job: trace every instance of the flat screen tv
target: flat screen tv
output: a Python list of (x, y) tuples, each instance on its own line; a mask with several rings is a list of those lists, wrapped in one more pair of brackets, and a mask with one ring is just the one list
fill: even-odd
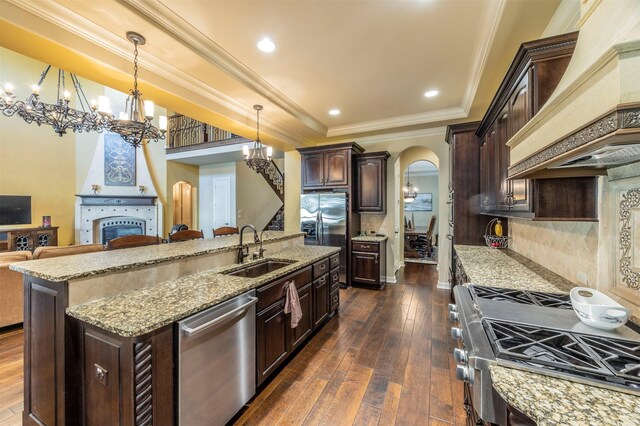
[(0, 195), (0, 225), (31, 224), (31, 196)]

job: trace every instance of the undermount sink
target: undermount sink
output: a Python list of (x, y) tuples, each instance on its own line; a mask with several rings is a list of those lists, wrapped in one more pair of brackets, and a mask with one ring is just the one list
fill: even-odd
[(282, 260), (278, 261), (272, 260), (268, 260), (263, 262), (255, 264), (251, 264), (238, 270), (223, 272), (223, 274), (228, 275), (239, 276), (249, 278), (254, 278), (275, 271), (291, 264), (295, 261), (290, 261)]

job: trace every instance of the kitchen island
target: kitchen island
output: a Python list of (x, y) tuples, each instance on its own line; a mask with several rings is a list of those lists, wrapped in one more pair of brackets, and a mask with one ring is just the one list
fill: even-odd
[[(258, 300), (257, 311), (269, 311), (269, 318), (256, 315), (258, 370), (256, 383), (260, 384), (339, 309), (337, 273), (338, 248), (303, 246), (301, 233), (265, 232), (266, 257), (239, 265), (235, 263), (239, 236), (220, 237), (213, 240), (199, 240), (12, 264), (13, 269), (25, 274), (25, 391), (23, 424), (174, 424), (175, 418), (176, 322), (249, 291), (255, 291)], [(294, 283), (300, 295), (304, 318), (296, 329), (289, 331), (289, 314), (284, 313), (285, 288)], [(238, 276), (237, 271), (268, 262), (278, 263), (278, 268), (256, 276)], [(283, 343), (282, 353), (276, 353), (273, 342)]]
[[(581, 425), (586, 424), (609, 425), (640, 425), (640, 397), (625, 393), (497, 365), (491, 365), (490, 370), (493, 387), (507, 403), (532, 419), (539, 425)], [(487, 247), (456, 245), (455, 250), (468, 284), (556, 293), (566, 293), (576, 285), (511, 250), (498, 250)]]

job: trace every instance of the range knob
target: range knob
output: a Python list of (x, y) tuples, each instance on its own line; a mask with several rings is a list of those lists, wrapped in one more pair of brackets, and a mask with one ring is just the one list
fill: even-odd
[(468, 360), (468, 356), (466, 351), (464, 349), (456, 348), (455, 348), (453, 352), (453, 356), (456, 362), (462, 364), (467, 364)]
[(457, 365), (456, 370), (456, 379), (467, 383), (471, 383), (472, 379), (472, 373), (470, 367), (462, 365)]
[(451, 337), (455, 340), (462, 340), (462, 332), (461, 328), (457, 327), (452, 327), (451, 330)]
[(451, 322), (458, 322), (459, 320), (459, 316), (458, 312), (452, 311), (450, 312), (449, 313), (449, 318)]
[(456, 304), (449, 303), (448, 306), (448, 311), (451, 312), (458, 312), (458, 309)]

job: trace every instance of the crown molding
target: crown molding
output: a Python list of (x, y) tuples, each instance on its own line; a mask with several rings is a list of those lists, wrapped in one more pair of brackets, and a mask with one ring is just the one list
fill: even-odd
[[(103, 31), (91, 21), (70, 10), (56, 2), (41, 2), (34, 0), (3, 0), (13, 5), (93, 44), (112, 54), (122, 58), (128, 61), (132, 61), (131, 44), (124, 38), (107, 31)], [(171, 82), (196, 95), (203, 97), (229, 111), (245, 118), (249, 121), (254, 120), (255, 114), (253, 109), (237, 101), (198, 79), (190, 75), (167, 62), (146, 53), (143, 48), (139, 55), (139, 63), (146, 71)], [(296, 147), (303, 146), (300, 141), (310, 142), (305, 137), (291, 132), (261, 116), (261, 121), (266, 133)], [(15, 22), (29, 31), (33, 31), (32, 27), (27, 27)], [(110, 63), (104, 66), (113, 67)], [(188, 101), (184, 96), (179, 96)], [(240, 122), (243, 126), (247, 124)]]
[(327, 137), (341, 136), (351, 134), (368, 132), (429, 123), (464, 118), (468, 116), (460, 107), (454, 107), (430, 112), (407, 115), (346, 125), (331, 127), (327, 133)]
[(332, 142), (330, 143), (339, 143), (345, 141), (354, 141), (360, 145), (367, 145), (384, 142), (397, 141), (407, 139), (422, 137), (426, 137), (442, 135), (444, 142), (444, 138), (446, 131), (446, 127), (442, 126), (439, 127), (392, 133), (361, 137), (350, 138)]

